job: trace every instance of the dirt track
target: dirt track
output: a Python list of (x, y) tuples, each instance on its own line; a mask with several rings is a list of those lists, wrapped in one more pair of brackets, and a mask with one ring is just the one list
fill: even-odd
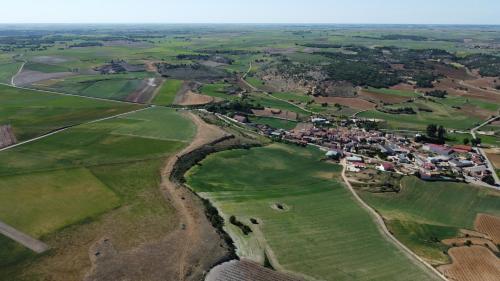
[(44, 252), (49, 249), (48, 245), (25, 234), (4, 223), (0, 221), (0, 233), (16, 241), (21, 244), (37, 253), (41, 253)]
[(227, 136), (224, 131), (215, 126), (206, 124), (201, 118), (191, 113), (185, 113), (190, 117), (197, 127), (197, 133), (192, 143), (176, 155), (168, 158), (162, 171), (162, 178), (161, 189), (166, 199), (176, 210), (179, 224), (175, 230), (167, 234), (159, 241), (148, 242), (136, 248), (126, 252), (117, 252), (114, 248), (111, 241), (104, 237), (90, 249), (89, 254), (92, 264), (92, 268), (87, 274), (85, 281), (104, 280), (170, 280), (183, 281), (200, 280), (211, 267), (222, 259), (227, 258), (228, 250), (225, 243), (206, 217), (202, 201), (186, 188), (175, 183), (171, 178), (172, 173), (179, 158), (207, 144)]

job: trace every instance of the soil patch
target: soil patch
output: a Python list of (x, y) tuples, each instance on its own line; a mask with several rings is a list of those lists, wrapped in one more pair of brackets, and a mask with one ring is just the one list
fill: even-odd
[(58, 79), (74, 75), (74, 73), (70, 72), (63, 72), (47, 73), (35, 71), (28, 70), (24, 71), (23, 71), (15, 77), (14, 81), (15, 85), (20, 86), (28, 85), (37, 82), (45, 80), (54, 79)]
[(445, 276), (451, 280), (462, 281), (497, 281), (500, 274), (500, 261), (491, 251), (484, 247), (478, 246), (472, 246), (470, 247), (459, 247), (450, 249), (449, 253), (453, 261), (452, 265), (445, 265), (438, 267), (438, 270), (442, 272)]
[(0, 148), (3, 148), (17, 143), (17, 140), (13, 131), (11, 125), (0, 125)]
[(253, 109), (252, 112), (255, 115), (259, 117), (271, 117), (283, 119), (288, 120), (296, 121), (298, 117), (298, 114), (294, 112), (278, 109), (270, 108), (266, 108), (262, 110), (259, 110)]
[(487, 153), (488, 158), (492, 163), (495, 167), (496, 169), (500, 169), (500, 148), (497, 148), (493, 149), (485, 149), (486, 155)]
[(360, 91), (359, 92), (359, 96), (367, 100), (378, 103), (395, 104), (402, 103), (407, 101), (411, 98), (394, 95), (379, 93), (370, 92), (370, 91), (364, 89)]
[(217, 99), (213, 97), (208, 96), (196, 93), (195, 92), (200, 86), (200, 84), (193, 82), (184, 82), (182, 88), (177, 94), (174, 100), (174, 104), (179, 105), (187, 106), (208, 104), (217, 101)]
[(315, 100), (316, 104), (317, 103), (338, 104), (352, 108), (356, 109), (365, 110), (374, 109), (377, 105), (373, 103), (363, 99), (358, 98), (354, 98), (332, 97), (316, 97)]
[(148, 102), (153, 98), (155, 93), (158, 88), (159, 85), (161, 85), (161, 80), (158, 78), (147, 78), (142, 81), (140, 86), (132, 93), (125, 99), (128, 101), (133, 102), (144, 103)]

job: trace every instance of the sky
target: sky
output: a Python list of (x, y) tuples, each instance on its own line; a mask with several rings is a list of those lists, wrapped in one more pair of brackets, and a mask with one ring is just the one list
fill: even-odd
[(107, 0), (0, 0), (0, 23), (348, 23), (405, 24), (500, 24), (500, 0), (494, 0), (245, 0)]

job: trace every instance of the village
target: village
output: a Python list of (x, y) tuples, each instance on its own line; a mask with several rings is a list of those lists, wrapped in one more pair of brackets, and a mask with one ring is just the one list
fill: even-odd
[[(499, 183), (493, 175), (493, 168), (489, 167), (489, 163), (479, 149), (468, 145), (442, 145), (417, 141), (421, 136), (417, 134), (413, 137), (403, 136), (374, 129), (367, 129), (363, 120), (354, 118), (341, 121), (339, 126), (334, 126), (331, 121), (320, 117), (312, 117), (309, 122), (300, 124), (292, 130), (274, 129), (264, 125), (254, 125), (262, 134), (270, 137), (274, 140), (303, 146), (312, 145), (325, 151), (325, 158), (335, 161), (345, 159), (347, 172), (362, 172), (363, 170), (376, 169), (380, 171), (397, 173), (401, 175), (414, 175), (425, 181), (446, 181), (471, 183), (491, 188), (500, 189)], [(232, 119), (239, 123), (245, 123), (240, 120)]]

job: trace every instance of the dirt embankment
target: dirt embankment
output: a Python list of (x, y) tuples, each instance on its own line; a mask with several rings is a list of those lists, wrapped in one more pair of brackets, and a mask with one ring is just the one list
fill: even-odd
[(17, 143), (17, 140), (12, 129), (11, 125), (0, 125), (0, 148), (3, 148)]
[(212, 103), (217, 100), (213, 97), (208, 96), (199, 94), (195, 92), (199, 88), (199, 84), (195, 82), (184, 82), (182, 88), (177, 94), (174, 100), (174, 104), (179, 105), (187, 106), (191, 106), (202, 105)]

